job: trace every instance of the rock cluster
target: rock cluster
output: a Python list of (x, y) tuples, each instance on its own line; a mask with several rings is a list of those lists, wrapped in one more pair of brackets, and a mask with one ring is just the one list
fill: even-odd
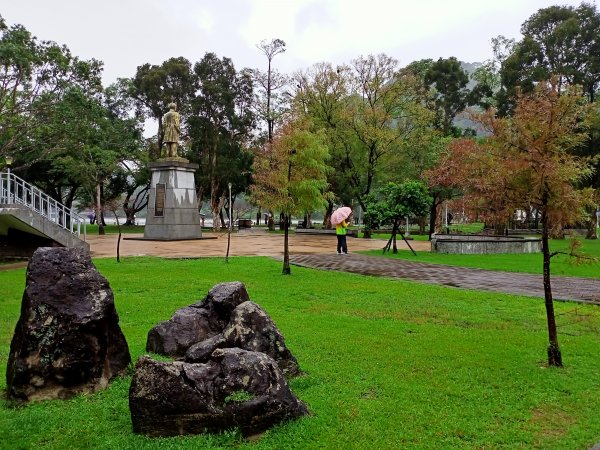
[(20, 316), (11, 344), (7, 367), (7, 396), (9, 400), (19, 402), (38, 400), (67, 398), (79, 393), (96, 391), (105, 387), (112, 378), (125, 372), (131, 360), (127, 343), (119, 325), (119, 318), (115, 309), (113, 293), (108, 282), (95, 268), (87, 251), (60, 247), (42, 247), (35, 251), (28, 266)]
[(175, 362), (158, 362), (145, 355), (138, 361), (129, 394), (130, 407), (134, 432), (157, 436), (217, 432), (237, 427), (246, 435), (259, 433), (279, 422), (308, 414), (308, 408), (293, 395), (284, 377), (300, 374), (300, 370), (296, 359), (286, 347), (284, 338), (270, 317), (260, 306), (250, 301), (245, 286), (238, 282), (220, 284), (212, 288), (202, 301), (176, 311), (172, 318), (155, 326), (148, 334), (146, 350), (183, 359)]
[(180, 357), (185, 356), (186, 362), (204, 362), (216, 348), (237, 348), (265, 353), (275, 360), (285, 375), (294, 376), (301, 373), (296, 359), (285, 345), (285, 339), (268, 314), (258, 305), (250, 301), (247, 291), (242, 282), (220, 283), (213, 287), (202, 301), (175, 311), (171, 319), (160, 323), (149, 331), (145, 350), (167, 356)]
[(155, 436), (168, 436), (222, 431), (237, 427), (246, 435), (257, 434), (282, 421), (297, 418), (309, 413), (307, 407), (293, 395), (275, 361), (264, 353), (247, 351), (238, 348), (216, 349), (206, 363), (166, 362), (156, 361), (145, 355), (138, 360), (131, 386), (129, 401), (134, 432)]

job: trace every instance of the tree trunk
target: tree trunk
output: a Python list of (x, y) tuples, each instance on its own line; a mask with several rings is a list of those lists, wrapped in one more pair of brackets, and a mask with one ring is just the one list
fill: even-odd
[(274, 231), (275, 229), (273, 216), (273, 212), (271, 209), (269, 212), (269, 216), (267, 222), (268, 230), (270, 231)]
[(392, 234), (393, 244), (392, 248), (393, 248), (392, 254), (396, 254), (398, 253), (397, 244), (397, 236), (399, 225), (399, 221), (395, 219)]
[(98, 183), (96, 186), (96, 203), (95, 208), (96, 216), (96, 220), (98, 224), (98, 235), (105, 235), (104, 222), (102, 216), (101, 192), (101, 185)]
[(286, 214), (283, 214), (284, 219), (284, 254), (283, 269), (282, 273), (285, 275), (291, 274), (289, 259), (289, 229), (290, 215)]
[(549, 247), (549, 226), (546, 208), (547, 196), (545, 192), (543, 196), (542, 217), (542, 241), (543, 263), (543, 280), (545, 303), (549, 337), (548, 358), (548, 362), (549, 366), (562, 367), (562, 358), (558, 340), (551, 285), (550, 276), (550, 259), (551, 257)]
[(596, 213), (595, 209), (590, 211), (588, 209), (588, 219), (585, 221), (586, 225), (586, 239), (597, 239), (596, 226), (597, 222)]
[(283, 223), (287, 221), (286, 220), (287, 215), (283, 213), (280, 213), (279, 222), (279, 229), (281, 230), (285, 230), (286, 225)]
[(433, 194), (432, 197), (433, 198), (432, 203), (430, 208), (429, 223), (429, 240), (433, 239), (432, 238), (432, 235), (435, 234), (435, 227), (437, 216), (437, 210), (438, 202), (437, 195)]
[(213, 231), (218, 232), (223, 224), (221, 214), (222, 209), (225, 199), (223, 196), (220, 199), (214, 198), (214, 202), (213, 199), (211, 195), (211, 209), (213, 224)]
[(324, 229), (330, 229), (332, 228), (331, 221), (331, 217), (333, 210), (334, 206), (332, 202), (328, 201), (327, 206), (322, 224)]

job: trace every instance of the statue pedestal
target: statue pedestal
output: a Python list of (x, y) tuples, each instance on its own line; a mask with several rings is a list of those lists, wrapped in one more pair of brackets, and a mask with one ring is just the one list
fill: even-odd
[(146, 221), (144, 232), (144, 239), (167, 240), (175, 240), (198, 239), (202, 236), (194, 178), (194, 173), (199, 166), (181, 158), (164, 158), (149, 164), (151, 172), (151, 184)]

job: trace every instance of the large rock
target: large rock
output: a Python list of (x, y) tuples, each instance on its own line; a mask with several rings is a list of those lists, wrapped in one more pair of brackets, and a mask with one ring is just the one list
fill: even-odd
[(251, 352), (236, 348), (215, 350), (205, 363), (167, 362), (156, 361), (147, 356), (141, 357), (136, 365), (129, 394), (129, 402), (134, 432), (157, 436), (170, 436), (184, 434), (196, 434), (208, 432), (220, 432), (237, 426), (246, 436), (259, 433), (282, 421), (296, 418), (308, 414), (308, 408), (292, 394), (282, 373), (273, 359), (263, 353)]
[(161, 322), (151, 329), (148, 334), (146, 347), (147, 351), (169, 356), (183, 356), (191, 345), (219, 334), (227, 324), (231, 313), (235, 307), (249, 299), (245, 286), (241, 282), (220, 283), (213, 287), (202, 301), (183, 308), (176, 311), (170, 320)]
[(119, 320), (114, 304), (113, 294), (108, 282), (95, 268), (87, 251), (65, 248), (46, 247), (38, 249), (33, 255), (28, 266), (20, 317), (11, 344), (7, 367), (7, 398), (19, 402), (70, 397), (78, 393), (95, 391), (106, 387), (110, 379), (125, 372), (131, 361), (126, 340), (118, 324)]
[(250, 351), (265, 353), (275, 360), (284, 374), (288, 376), (295, 376), (301, 373), (296, 359), (285, 345), (285, 339), (269, 315), (258, 305), (250, 301), (246, 301), (238, 306), (232, 311), (229, 322), (221, 333), (191, 346), (186, 353), (186, 362), (205, 362), (216, 348), (230, 348), (235, 347)]

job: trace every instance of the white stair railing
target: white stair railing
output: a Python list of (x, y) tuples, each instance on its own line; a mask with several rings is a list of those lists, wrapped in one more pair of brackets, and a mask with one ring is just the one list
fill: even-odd
[(18, 204), (26, 207), (66, 230), (79, 237), (83, 234), (83, 240), (86, 240), (86, 224), (85, 219), (78, 215), (69, 208), (50, 197), (38, 188), (34, 186), (10, 172), (0, 172), (0, 205)]

